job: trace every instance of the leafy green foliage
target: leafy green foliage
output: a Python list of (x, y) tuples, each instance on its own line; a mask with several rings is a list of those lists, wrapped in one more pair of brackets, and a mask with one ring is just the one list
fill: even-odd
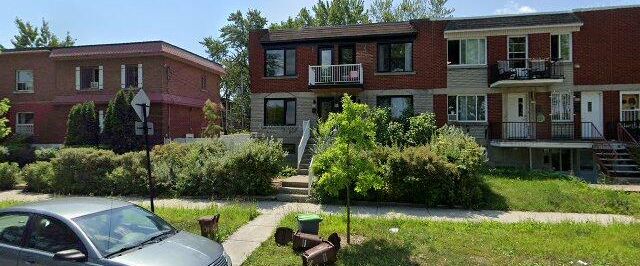
[(61, 150), (55, 158), (51, 161), (55, 174), (52, 183), (52, 188), (56, 193), (65, 194), (96, 195), (107, 195), (111, 194), (112, 188), (106, 177), (116, 166), (115, 160), (116, 156), (112, 151), (89, 148), (66, 148)]
[(461, 128), (453, 126), (446, 125), (436, 131), (437, 133), (431, 141), (431, 149), (437, 154), (445, 158), (450, 162), (456, 164), (461, 170), (469, 172), (478, 172), (484, 167), (486, 160), (485, 149), (478, 144), (473, 137), (465, 133)]
[(66, 47), (74, 45), (75, 41), (68, 31), (63, 41), (59, 37), (52, 33), (48, 22), (43, 19), (41, 28), (33, 26), (30, 22), (26, 22), (19, 18), (15, 18), (15, 23), (18, 30), (18, 35), (15, 35), (11, 41), (15, 48), (51, 47)]
[(379, 22), (390, 22), (407, 21), (415, 19), (434, 18), (441, 18), (450, 17), (455, 10), (455, 9), (446, 7), (448, 0), (401, 0), (394, 5), (395, 0), (374, 0), (370, 7), (369, 12), (372, 21)]
[(306, 8), (302, 8), (295, 17), (290, 17), (286, 20), (279, 23), (271, 24), (270, 29), (298, 29), (304, 27), (345, 25), (369, 23), (370, 20), (363, 0), (335, 0), (329, 1), (320, 0), (311, 8), (312, 12), (311, 12)]
[(67, 127), (67, 132), (65, 140), (65, 145), (70, 146), (97, 146), (99, 143), (99, 124), (97, 116), (97, 112), (95, 108), (95, 104), (92, 102), (86, 102), (84, 103), (77, 104), (72, 107), (68, 116)]
[(9, 150), (8, 148), (4, 146), (0, 146), (0, 162), (5, 162), (9, 157)]
[(141, 138), (135, 134), (135, 122), (139, 119), (133, 108), (130, 104), (134, 96), (133, 91), (119, 90), (114, 99), (110, 100), (107, 110), (104, 124), (103, 141), (110, 149), (117, 153), (123, 153), (138, 150), (141, 148)]
[(20, 169), (17, 163), (9, 163), (5, 162), (0, 164), (0, 190), (8, 190), (13, 188), (17, 182), (20, 174)]
[[(109, 184), (114, 188), (112, 194), (121, 195), (135, 195), (142, 196), (149, 195), (149, 186), (146, 165), (146, 156), (144, 152), (129, 152), (115, 157), (114, 162), (115, 168), (110, 172), (106, 176)], [(163, 184), (156, 187), (159, 191), (164, 192), (165, 190)]]
[(31, 145), (32, 141), (31, 137), (23, 135), (18, 135), (14, 134), (8, 138), (3, 142), (4, 147), (8, 148), (9, 154), (5, 161), (11, 162), (15, 162), (22, 166), (35, 161), (34, 149)]
[(6, 116), (10, 108), (10, 100), (7, 98), (3, 98), (0, 102), (0, 139), (2, 139), (9, 135), (11, 133), (11, 129), (8, 125), (9, 120)]
[(212, 138), (213, 137), (219, 137), (221, 132), (223, 128), (219, 125), (221, 117), (222, 106), (220, 104), (212, 102), (211, 100), (207, 100), (203, 108), (203, 112), (207, 125), (203, 131), (203, 136)]
[(25, 191), (32, 192), (43, 193), (47, 193), (51, 192), (52, 180), (54, 179), (55, 173), (51, 162), (45, 161), (39, 161), (34, 163), (26, 165), (22, 170), (22, 179), (26, 182), (26, 186)]
[(40, 148), (35, 150), (35, 157), (36, 161), (49, 161), (56, 156), (60, 149), (58, 148)]
[(436, 130), (436, 122), (434, 113), (424, 113), (419, 115), (409, 118), (409, 127), (406, 133), (407, 141), (410, 145), (416, 146), (425, 145), (429, 143), (432, 137)]

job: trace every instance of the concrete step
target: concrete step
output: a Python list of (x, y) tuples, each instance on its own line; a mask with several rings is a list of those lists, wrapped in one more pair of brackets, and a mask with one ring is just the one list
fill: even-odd
[(302, 202), (302, 203), (310, 201), (308, 196), (307, 195), (289, 194), (278, 194), (276, 197), (278, 201), (287, 202)]
[(309, 174), (309, 170), (307, 169), (298, 169), (298, 172), (297, 170), (298, 175), (307, 175)]
[(605, 161), (634, 161), (634, 159), (628, 158), (600, 158), (600, 160)]
[(640, 171), (636, 170), (617, 170), (614, 169), (610, 171), (616, 173), (621, 174), (640, 174)]
[(282, 180), (281, 185), (283, 187), (307, 188), (308, 188), (308, 179), (309, 177), (305, 175), (296, 175), (298, 176), (293, 176), (288, 178), (284, 180)]
[(615, 177), (613, 178), (616, 184), (640, 184), (640, 176), (635, 176), (637, 177)]
[(308, 195), (309, 191), (309, 189), (308, 188), (294, 187), (282, 187), (279, 189), (279, 193), (282, 194), (289, 194), (304, 195)]

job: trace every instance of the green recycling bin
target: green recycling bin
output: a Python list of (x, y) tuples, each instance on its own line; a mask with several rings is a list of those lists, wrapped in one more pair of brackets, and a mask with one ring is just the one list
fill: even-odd
[(315, 214), (301, 214), (296, 217), (299, 225), (299, 232), (317, 235), (319, 230), (319, 225), (322, 220), (322, 219), (319, 215)]

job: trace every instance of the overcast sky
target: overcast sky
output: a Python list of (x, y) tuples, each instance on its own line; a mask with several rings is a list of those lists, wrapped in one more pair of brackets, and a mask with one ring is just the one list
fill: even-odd
[[(19, 17), (39, 25), (42, 18), (50, 22), (50, 26), (57, 35), (63, 36), (66, 31), (70, 31), (73, 37), (77, 39), (76, 45), (155, 40), (163, 40), (204, 56), (204, 49), (198, 42), (206, 36), (217, 36), (219, 28), (225, 24), (228, 14), (236, 10), (258, 9), (271, 22), (277, 22), (297, 13), (300, 8), (313, 6), (316, 0), (143, 0), (1, 0), (2, 7), (0, 11), (0, 43), (7, 48), (12, 48), (10, 40), (17, 32), (14, 22), (15, 18)], [(457, 0), (449, 0), (448, 5), (456, 9), (454, 17), (540, 12), (559, 11), (586, 7), (640, 4), (640, 0)], [(372, 0), (365, 0), (368, 6)]]

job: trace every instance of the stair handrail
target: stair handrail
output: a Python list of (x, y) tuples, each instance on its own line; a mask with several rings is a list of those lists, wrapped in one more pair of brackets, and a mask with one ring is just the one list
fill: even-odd
[(309, 197), (311, 196), (311, 192), (313, 183), (315, 181), (315, 177), (312, 166), (314, 158), (312, 157), (310, 161), (308, 173), (308, 188), (307, 192)]
[[(613, 158), (614, 160), (619, 158), (618, 152), (617, 151), (610, 140), (607, 140), (605, 136), (600, 131), (593, 123), (594, 122), (587, 122), (591, 125), (591, 129), (596, 133), (597, 133), (601, 140), (601, 144), (603, 144), (608, 147), (607, 148), (613, 152)], [(605, 170), (607, 175), (611, 177), (611, 172), (607, 166), (600, 160), (598, 156), (597, 156), (595, 152), (593, 156), (594, 157), (594, 161), (601, 167), (601, 171), (603, 169)]]
[(310, 137), (310, 120), (304, 120), (302, 125), (303, 131), (301, 139), (298, 146), (297, 157), (297, 168), (300, 169), (300, 165), (302, 160), (303, 155), (306, 149), (307, 144)]
[(623, 123), (617, 123), (617, 136), (619, 141), (638, 147), (638, 142), (628, 130), (621, 124)]

